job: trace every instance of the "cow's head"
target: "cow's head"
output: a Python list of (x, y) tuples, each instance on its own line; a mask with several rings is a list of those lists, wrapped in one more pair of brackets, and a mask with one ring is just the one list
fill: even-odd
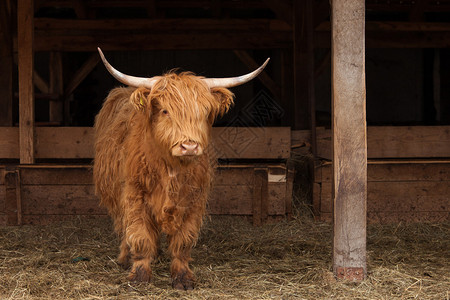
[(246, 75), (230, 78), (204, 78), (188, 72), (177, 74), (172, 72), (162, 76), (157, 76), (150, 78), (143, 78), (126, 75), (113, 68), (106, 60), (100, 48), (98, 48), (102, 60), (109, 72), (119, 81), (129, 86), (136, 87), (130, 98), (131, 102), (137, 110), (143, 113), (151, 124), (151, 132), (155, 139), (164, 149), (168, 149), (171, 155), (181, 157), (202, 155), (208, 144), (210, 130), (216, 117), (222, 115), (228, 111), (233, 102), (233, 94), (227, 88), (243, 84), (255, 78), (264, 68), (269, 60), (256, 70)]

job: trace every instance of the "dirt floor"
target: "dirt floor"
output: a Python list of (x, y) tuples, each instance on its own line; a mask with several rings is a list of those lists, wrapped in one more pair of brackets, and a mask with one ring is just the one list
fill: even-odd
[(361, 283), (349, 283), (336, 281), (331, 272), (331, 240), (332, 229), (330, 224), (314, 222), (310, 217), (297, 217), (293, 220), (255, 228), (244, 219), (225, 217), (212, 217), (207, 220), (199, 241), (194, 251), (192, 265), (198, 279), (196, 290), (187, 292), (176, 291), (171, 288), (169, 272), (169, 258), (163, 254), (154, 264), (154, 277), (151, 284), (130, 285), (126, 278), (127, 272), (117, 265), (118, 243), (109, 219), (79, 219), (50, 226), (0, 227), (0, 299), (240, 299), (450, 299), (450, 250), (449, 234), (450, 224), (424, 224), (368, 226), (368, 279)]

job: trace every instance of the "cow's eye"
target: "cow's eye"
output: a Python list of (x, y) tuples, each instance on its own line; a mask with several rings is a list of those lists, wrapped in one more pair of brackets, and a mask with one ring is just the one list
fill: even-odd
[(167, 110), (163, 109), (165, 110), (162, 110), (162, 114), (167, 115), (169, 114)]

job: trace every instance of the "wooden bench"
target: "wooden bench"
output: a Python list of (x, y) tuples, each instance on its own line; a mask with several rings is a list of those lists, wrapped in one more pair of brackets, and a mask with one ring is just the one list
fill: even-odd
[[(89, 163), (93, 156), (93, 135), (92, 128), (36, 127), (36, 156), (41, 163), (30, 165), (20, 165), (13, 160), (19, 157), (18, 128), (0, 128), (0, 159), (9, 159), (11, 164), (0, 166), (0, 224), (38, 224), (49, 223), (77, 216), (94, 216), (105, 215), (106, 211), (98, 205), (92, 182), (92, 165)], [(287, 161), (290, 155), (290, 128), (240, 128), (228, 127), (213, 129), (213, 141), (211, 145), (212, 160), (220, 162), (215, 164), (216, 177), (208, 208), (209, 213), (213, 215), (238, 215), (250, 217), (255, 225), (292, 215), (292, 200), (293, 171), (287, 167)]]

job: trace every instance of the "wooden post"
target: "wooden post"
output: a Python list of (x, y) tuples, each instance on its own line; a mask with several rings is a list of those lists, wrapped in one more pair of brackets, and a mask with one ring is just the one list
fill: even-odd
[(0, 126), (12, 126), (12, 112), (13, 90), (12, 86), (13, 76), (13, 50), (11, 12), (11, 4), (9, 0), (6, 0), (4, 4), (0, 5), (0, 64), (1, 68), (0, 77)]
[(295, 112), (295, 120), (294, 129), (308, 129), (311, 123), (310, 120), (309, 107), (311, 102), (310, 99), (313, 96), (311, 88), (313, 85), (312, 81), (315, 77), (310, 74), (311, 69), (309, 62), (312, 62), (313, 58), (312, 35), (313, 30), (312, 25), (312, 16), (313, 12), (312, 7), (312, 0), (305, 0), (303, 1), (293, 1), (293, 10), (294, 14), (293, 21), (294, 21), (293, 32), (294, 47), (293, 51), (294, 65), (294, 90)]
[(332, 124), (333, 140), (333, 181), (334, 227), (333, 250), (333, 270), (337, 278), (355, 281), (362, 281), (366, 275), (366, 209), (367, 187), (367, 158), (366, 135), (365, 72), (365, 7), (364, 0), (332, 0), (332, 104), (333, 120)]
[(33, 46), (34, 24), (33, 20), (34, 14), (34, 9), (33, 5), (34, 1), (24, 0), (18, 0), (18, 58), (19, 80), (19, 105), (20, 159), (20, 164), (30, 164), (34, 163), (34, 92), (33, 79), (34, 59)]

